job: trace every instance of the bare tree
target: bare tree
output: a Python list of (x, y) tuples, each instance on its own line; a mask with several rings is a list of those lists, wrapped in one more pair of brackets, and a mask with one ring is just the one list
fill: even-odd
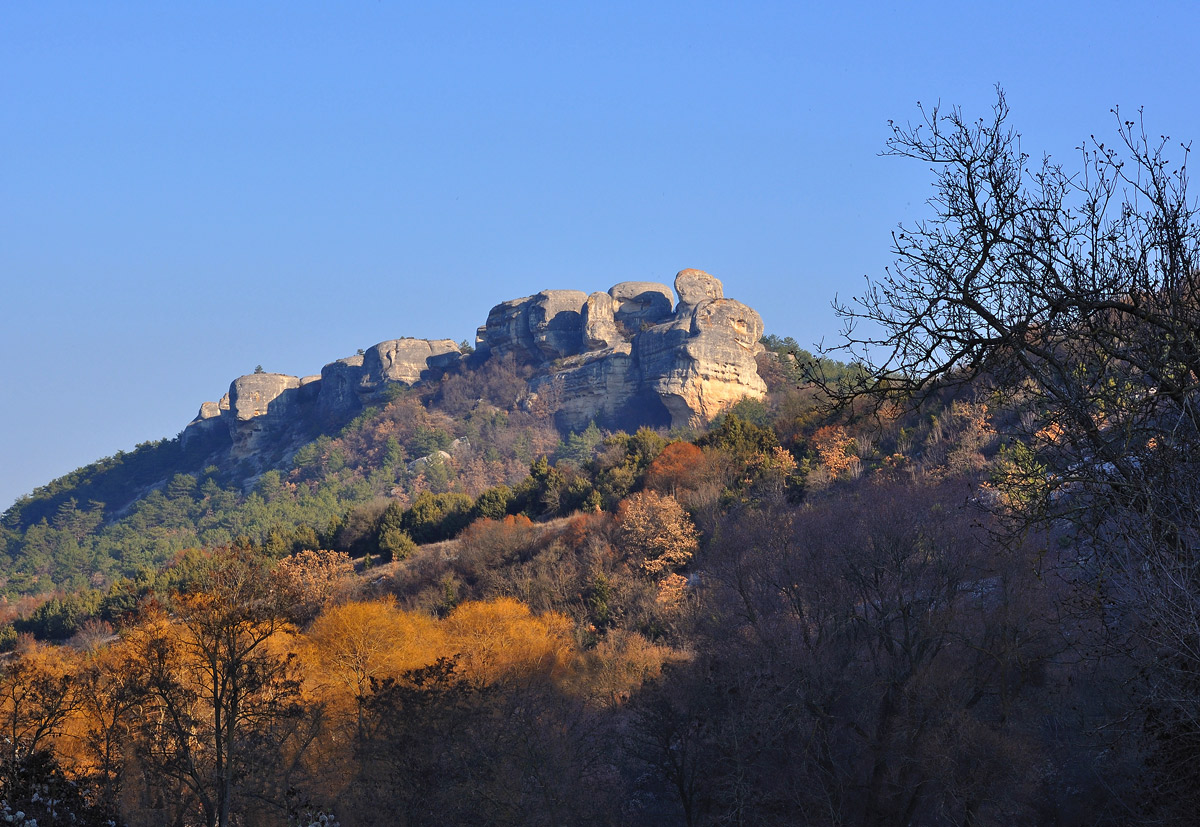
[(1021, 443), (1006, 466), (1012, 497), (1000, 500), (1024, 526), (1031, 519), (1069, 519), (1090, 538), (1080, 553), (1090, 572), (1085, 581), (1117, 630), (1132, 635), (1144, 669), (1147, 713), (1167, 779), (1178, 779), (1200, 753), (1200, 252), (1196, 203), (1188, 198), (1188, 146), (1149, 136), (1141, 120), (1118, 119), (1114, 146), (1093, 137), (1080, 148), (1081, 164), (1073, 171), (1047, 157), (1033, 164), (1010, 125), (1002, 91), (989, 118), (971, 121), (959, 109), (923, 108), (918, 123), (894, 126), (885, 154), (927, 162), (935, 175), (932, 218), (899, 228), (892, 238), (896, 264), (852, 302), (834, 304), (846, 324), (843, 349), (867, 368), (854, 385), (834, 389), (839, 397), (913, 398), (951, 383), (983, 382), (1011, 406), (1010, 431)]

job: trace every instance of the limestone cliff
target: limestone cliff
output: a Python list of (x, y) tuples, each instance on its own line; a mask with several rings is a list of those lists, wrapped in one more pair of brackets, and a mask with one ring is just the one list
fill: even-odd
[[(698, 427), (744, 397), (761, 397), (767, 389), (757, 372), (755, 356), (761, 352), (762, 320), (754, 310), (725, 296), (721, 282), (703, 271), (688, 269), (677, 274), (673, 289), (659, 282), (621, 281), (605, 292), (550, 290), (495, 305), (478, 331), (474, 363), (510, 358), (533, 367), (528, 403), (542, 402), (554, 411), (560, 426), (578, 430), (594, 420), (606, 426), (631, 428), (642, 424)], [(402, 338), (381, 342), (356, 355), (328, 363), (318, 375), (299, 377), (259, 372), (235, 379), (220, 402), (205, 402), (184, 433), (184, 439), (227, 430), (234, 460), (268, 452), (285, 453), (324, 426), (337, 426), (383, 396), (389, 386), (435, 381), (464, 357), (455, 341)]]
[(531, 385), (535, 394), (553, 394), (560, 425), (581, 428), (591, 420), (627, 425), (637, 423), (697, 427), (745, 396), (760, 398), (767, 390), (757, 372), (755, 357), (761, 351), (762, 321), (758, 314), (744, 304), (724, 298), (722, 282), (701, 270), (681, 270), (674, 281), (680, 302), (672, 308), (672, 289), (653, 282), (621, 282), (605, 293), (550, 290), (531, 297), (505, 302), (493, 308), (477, 339), (482, 354), (523, 359), (542, 369)]

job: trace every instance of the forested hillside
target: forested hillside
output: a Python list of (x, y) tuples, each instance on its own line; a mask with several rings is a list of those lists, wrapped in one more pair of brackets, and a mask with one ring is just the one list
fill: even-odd
[[(764, 401), (744, 401), (701, 433), (605, 433), (594, 427), (562, 437), (549, 422), (500, 397), (503, 375), (462, 373), (402, 395), (298, 451), (289, 470), (266, 472), (248, 494), (222, 486), (213, 475), (180, 473), (113, 523), (86, 522), (87, 508), (63, 509), (22, 535), (46, 538), (43, 578), (76, 558), (80, 567), (53, 597), (11, 601), (10, 658), (0, 691), (19, 745), (7, 760), (9, 801), (42, 814), (46, 788), (92, 823), (311, 823), (323, 813), (347, 824), (462, 823), (486, 809), (488, 823), (700, 824), (748, 813), (759, 823), (829, 822), (880, 823), (974, 819), (977, 824), (1047, 817), (1092, 823), (1114, 803), (1113, 778), (1135, 779), (1142, 748), (1098, 729), (1126, 669), (1095, 676), (1096, 617), (1075, 608), (1064, 573), (1081, 552), (1073, 532), (1058, 529), (1000, 547), (990, 534), (1009, 494), (1001, 480), (1021, 451), (996, 431), (1025, 415), (982, 386), (937, 394), (914, 409), (830, 408), (828, 395), (805, 377), (822, 371), (846, 384), (859, 376), (832, 362), (817, 363), (791, 340), (768, 336), (759, 363), (770, 392)], [(86, 563), (105, 553), (114, 565), (100, 574)], [(409, 466), (442, 448), (449, 456)]]

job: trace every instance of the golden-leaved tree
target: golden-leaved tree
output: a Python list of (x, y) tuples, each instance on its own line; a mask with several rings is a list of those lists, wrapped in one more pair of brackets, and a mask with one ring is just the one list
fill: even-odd
[[(233, 825), (236, 813), (245, 809), (245, 791), (271, 777), (295, 752), (293, 741), (300, 721), (299, 686), (283, 639), (291, 634), (278, 591), (273, 588), (266, 559), (234, 549), (212, 551), (205, 559), (199, 590), (173, 596), (169, 612), (152, 610), (126, 638), (126, 673), (141, 692), (133, 737), (138, 756), (155, 789), (151, 799), (178, 791), (182, 807), (196, 810), (208, 827)], [(267, 798), (272, 791), (259, 789)]]
[(661, 576), (681, 568), (689, 562), (698, 548), (696, 530), (690, 518), (673, 496), (644, 491), (632, 495), (622, 502), (618, 511), (617, 539), (621, 548), (631, 556), (641, 570), (651, 576)]

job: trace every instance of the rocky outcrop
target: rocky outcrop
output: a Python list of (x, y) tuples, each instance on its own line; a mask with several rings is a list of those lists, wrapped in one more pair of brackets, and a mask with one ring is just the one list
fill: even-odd
[[(673, 289), (657, 282), (629, 281), (589, 295), (576, 290), (550, 290), (495, 305), (477, 335), (476, 362), (509, 357), (533, 368), (529, 404), (554, 411), (560, 425), (578, 430), (593, 420), (605, 426), (631, 428), (644, 424), (697, 427), (745, 396), (760, 397), (767, 391), (757, 372), (755, 356), (761, 352), (762, 320), (754, 310), (725, 296), (721, 281), (703, 271), (690, 269), (678, 272)], [(385, 399), (388, 386), (432, 381), (463, 358), (455, 341), (402, 338), (381, 342), (356, 355), (324, 365), (319, 376), (299, 377), (262, 373), (239, 377), (219, 403), (205, 403), (183, 437), (227, 428), (234, 458), (252, 456), (286, 431), (299, 441), (314, 428), (289, 428), (296, 422), (311, 421), (322, 429), (348, 420), (365, 406)]]
[(639, 337), (639, 357), (643, 381), (666, 405), (674, 425), (696, 426), (711, 419), (744, 397), (761, 398), (767, 390), (758, 374), (755, 356), (763, 350), (759, 342), (763, 332), (761, 317), (748, 306), (733, 300), (719, 298), (701, 300), (693, 308), (670, 323), (652, 328)]
[(203, 402), (196, 419), (200, 421), (212, 419), (220, 416), (222, 412), (220, 405), (215, 402)]
[(675, 289), (679, 296), (679, 304), (676, 310), (676, 315), (681, 316), (689, 313), (705, 301), (723, 298), (723, 285), (718, 279), (703, 271), (692, 269), (685, 269), (678, 273), (675, 280)]
[(532, 358), (539, 352), (535, 345), (529, 322), (529, 309), (533, 300), (532, 296), (503, 302), (493, 307), (488, 316), (486, 324), (480, 329), (477, 338), (477, 350), (484, 356), (503, 358), (510, 355), (521, 360)]
[(579, 352), (583, 328), (582, 312), (587, 300), (587, 294), (574, 290), (547, 290), (538, 294), (531, 300), (528, 311), (528, 322), (533, 344), (545, 359), (553, 360)]
[(264, 440), (271, 432), (293, 420), (298, 400), (296, 395), (301, 383), (298, 377), (272, 373), (256, 373), (240, 377), (231, 384), (229, 392), (230, 409), (229, 424), (235, 456), (242, 457), (258, 452), (263, 446)]
[(301, 383), (298, 377), (272, 373), (256, 373), (240, 377), (231, 384), (229, 393), (231, 414), (236, 419), (242, 422), (269, 415), (278, 416), (289, 406), (290, 400), (287, 391), (298, 389)]
[(318, 408), (323, 418), (330, 419), (342, 412), (354, 410), (360, 405), (358, 394), (365, 373), (363, 355), (354, 355), (325, 365), (322, 369), (317, 401)]
[(451, 339), (433, 340), (404, 338), (378, 343), (367, 350), (362, 361), (364, 372), (360, 382), (363, 388), (373, 390), (389, 382), (399, 382), (410, 385), (431, 377), (437, 371), (445, 370), (461, 358), (459, 346)]
[(299, 377), (270, 373), (256, 373), (236, 378), (220, 403), (204, 402), (198, 415), (182, 434), (185, 443), (222, 425), (228, 430), (234, 458), (244, 458), (261, 452), (266, 445), (299, 421), (312, 420), (325, 424), (335, 424), (349, 419), (367, 404), (375, 401), (389, 384), (410, 385), (433, 378), (462, 358), (459, 347), (451, 340), (430, 340), (405, 338), (378, 343), (365, 352), (324, 365), (319, 375)]
[(583, 324), (583, 348), (588, 351), (601, 350), (615, 346), (623, 340), (615, 321), (616, 302), (609, 293), (595, 292), (589, 296), (582, 312)]
[(681, 270), (674, 282), (680, 301), (672, 310), (672, 292), (666, 285), (650, 282), (621, 282), (605, 293), (592, 293), (582, 304), (580, 336), (575, 334), (573, 325), (564, 325), (550, 349), (539, 340), (537, 303), (546, 297), (563, 295), (562, 308), (574, 307), (580, 296), (572, 291), (546, 291), (534, 297), (495, 306), (480, 336), (492, 353), (512, 354), (541, 365), (545, 372), (533, 379), (532, 388), (538, 399), (556, 409), (560, 424), (572, 428), (584, 427), (592, 418), (607, 424), (639, 423), (694, 427), (706, 422), (743, 397), (761, 397), (767, 390), (757, 372), (755, 357), (761, 351), (762, 321), (758, 314), (744, 304), (725, 298), (721, 281), (701, 270)]

